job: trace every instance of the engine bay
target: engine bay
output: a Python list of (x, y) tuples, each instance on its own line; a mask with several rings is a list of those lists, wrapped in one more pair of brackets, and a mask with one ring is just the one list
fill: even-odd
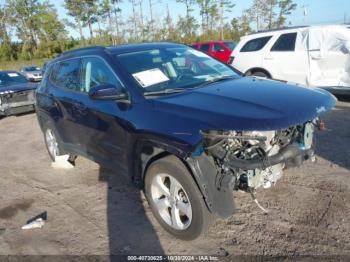
[(242, 190), (248, 192), (252, 192), (259, 187), (268, 188), (275, 184), (281, 177), (286, 167), (301, 165), (303, 161), (310, 159), (314, 160), (314, 152), (312, 147), (314, 128), (320, 126), (321, 121), (316, 119), (304, 124), (291, 127), (286, 129), (274, 131), (250, 131), (246, 132), (226, 131), (210, 131), (202, 132), (204, 140), (204, 150), (208, 155), (213, 157), (218, 170), (217, 187), (219, 189), (226, 186), (223, 182), (231, 181), (231, 187), (235, 190)]

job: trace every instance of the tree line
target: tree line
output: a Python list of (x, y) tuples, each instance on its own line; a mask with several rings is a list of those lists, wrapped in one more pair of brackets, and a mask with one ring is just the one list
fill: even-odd
[[(286, 26), (286, 21), (288, 17), (297, 6), (292, 0), (254, 0), (250, 8), (244, 10), (240, 17), (233, 17), (232, 12), (235, 7), (234, 0), (64, 0), (64, 7), (66, 11), (67, 18), (59, 20), (57, 11), (52, 3), (47, 0), (43, 1), (35, 0), (6, 0), (4, 5), (0, 6), (0, 61), (7, 61), (20, 59), (27, 60), (35, 58), (50, 58), (66, 50), (83, 46), (98, 44), (103, 45), (114, 45), (128, 43), (159, 41), (171, 41), (183, 43), (193, 43), (206, 40), (231, 40), (238, 41), (241, 36), (254, 31), (282, 27)], [(176, 1), (178, 5), (182, 5), (185, 10), (184, 14), (174, 17), (168, 5), (169, 1)], [(69, 30), (76, 30), (79, 35), (77, 39), (69, 36)], [(129, 7), (128, 13), (122, 9), (122, 1), (128, 1)], [(160, 10), (163, 15), (159, 17), (159, 11), (160, 1), (164, 1), (165, 10)], [(88, 31), (88, 37), (83, 34), (85, 27)], [(199, 18), (194, 14), (199, 11)]]

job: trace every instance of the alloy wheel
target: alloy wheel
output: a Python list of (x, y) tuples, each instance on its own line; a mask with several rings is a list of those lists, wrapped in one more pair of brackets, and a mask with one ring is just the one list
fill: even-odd
[(53, 129), (47, 129), (45, 135), (46, 142), (48, 149), (49, 152), (53, 159), (55, 159), (58, 154), (59, 151), (58, 146), (57, 140), (53, 131), (51, 130)]
[(161, 173), (154, 176), (151, 185), (151, 194), (152, 200), (156, 209), (160, 216), (168, 225), (174, 229), (179, 230), (184, 230), (188, 228), (191, 224), (192, 220), (192, 207), (188, 197), (183, 187), (177, 179), (172, 176), (168, 174)]

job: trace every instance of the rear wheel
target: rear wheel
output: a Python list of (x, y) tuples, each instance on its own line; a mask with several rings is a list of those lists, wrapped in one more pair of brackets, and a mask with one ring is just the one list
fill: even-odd
[(209, 227), (211, 220), (211, 215), (205, 204), (203, 197), (191, 175), (182, 162), (174, 156), (168, 156), (151, 164), (147, 171), (145, 179), (145, 188), (146, 196), (151, 207), (153, 213), (158, 221), (166, 231), (179, 238), (185, 240), (191, 240), (196, 238)]
[(44, 126), (44, 132), (45, 144), (50, 157), (51, 157), (52, 161), (55, 161), (56, 157), (64, 154), (64, 152), (59, 144), (58, 136), (57, 135), (53, 128), (47, 123), (45, 123)]

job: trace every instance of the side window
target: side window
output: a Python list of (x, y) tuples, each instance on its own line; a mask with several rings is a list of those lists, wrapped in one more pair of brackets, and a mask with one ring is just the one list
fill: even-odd
[(210, 47), (210, 44), (202, 44), (200, 48), (200, 50), (204, 52), (208, 52)]
[(297, 33), (288, 33), (286, 34), (282, 34), (278, 39), (273, 46), (272, 45), (271, 51), (294, 51), (295, 49), (295, 45), (296, 41)]
[(90, 58), (84, 58), (82, 65), (82, 84), (80, 90), (82, 92), (89, 92), (90, 89), (96, 86), (104, 84), (112, 84), (116, 86), (121, 84), (120, 83), (112, 71), (103, 60), (99, 58), (92, 57)]
[(80, 59), (71, 59), (64, 61), (56, 63), (58, 64), (53, 65), (52, 71), (50, 77), (50, 81), (57, 86), (69, 89), (76, 91), (78, 91), (80, 87)]
[(213, 52), (219, 52), (224, 51), (224, 48), (219, 44), (215, 43), (214, 45), (213, 43)]
[(241, 48), (240, 52), (252, 52), (260, 50), (264, 47), (271, 38), (271, 36), (266, 36), (268, 37), (264, 37), (253, 39), (249, 41)]

